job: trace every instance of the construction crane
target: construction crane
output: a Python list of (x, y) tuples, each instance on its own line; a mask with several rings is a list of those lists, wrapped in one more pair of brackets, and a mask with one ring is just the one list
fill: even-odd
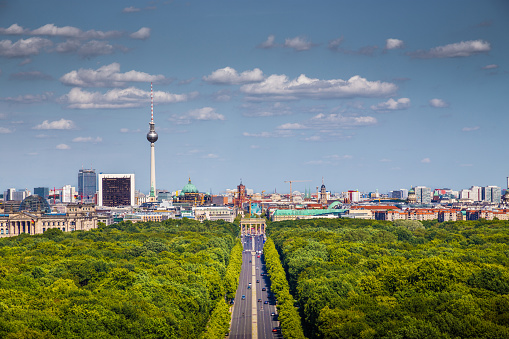
[(292, 183), (295, 182), (308, 182), (312, 180), (289, 180), (287, 181), (283, 181), (286, 183), (290, 183), (290, 199), (293, 204), (293, 198)]

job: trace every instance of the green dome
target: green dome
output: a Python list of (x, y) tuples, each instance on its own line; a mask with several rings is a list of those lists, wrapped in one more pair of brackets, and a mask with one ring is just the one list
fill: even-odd
[(191, 179), (189, 177), (189, 182), (183, 188), (181, 192), (181, 195), (183, 195), (187, 193), (198, 193), (198, 191), (196, 187), (191, 183)]

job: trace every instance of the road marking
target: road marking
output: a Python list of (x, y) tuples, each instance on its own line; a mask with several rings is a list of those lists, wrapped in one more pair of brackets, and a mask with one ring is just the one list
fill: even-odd
[(257, 288), (256, 281), (256, 265), (255, 252), (252, 252), (252, 285), (252, 339), (257, 339), (258, 335), (257, 318), (257, 303), (256, 292)]

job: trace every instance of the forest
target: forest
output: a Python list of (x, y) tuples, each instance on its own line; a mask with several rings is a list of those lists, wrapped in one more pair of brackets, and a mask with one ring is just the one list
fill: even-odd
[(65, 233), (53, 228), (40, 235), (24, 235), (0, 239), (0, 338), (223, 338), (229, 327), (229, 315), (225, 297), (235, 293), (241, 266), (242, 246), (238, 238), (239, 226), (221, 221), (200, 223), (196, 221), (184, 219), (141, 223), (122, 222), (86, 232), (80, 231)]
[(269, 237), (273, 240), (288, 280), (290, 292), (296, 299), (295, 305), (301, 316), (305, 336), (309, 338), (509, 338), (509, 221), (463, 221), (439, 223), (402, 220), (393, 222), (347, 219), (314, 219), (307, 220), (273, 222), (268, 227)]

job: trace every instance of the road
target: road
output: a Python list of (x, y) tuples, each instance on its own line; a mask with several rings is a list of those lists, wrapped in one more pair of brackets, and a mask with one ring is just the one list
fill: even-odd
[[(270, 280), (266, 273), (262, 252), (263, 248), (263, 236), (246, 236), (242, 240), (244, 246), (243, 259), (239, 281), (239, 285), (236, 294), (229, 337), (236, 339), (251, 339), (280, 338), (280, 331), (275, 333), (271, 331), (275, 328), (279, 326), (274, 298), (270, 294)], [(245, 299), (241, 298), (245, 295)]]

